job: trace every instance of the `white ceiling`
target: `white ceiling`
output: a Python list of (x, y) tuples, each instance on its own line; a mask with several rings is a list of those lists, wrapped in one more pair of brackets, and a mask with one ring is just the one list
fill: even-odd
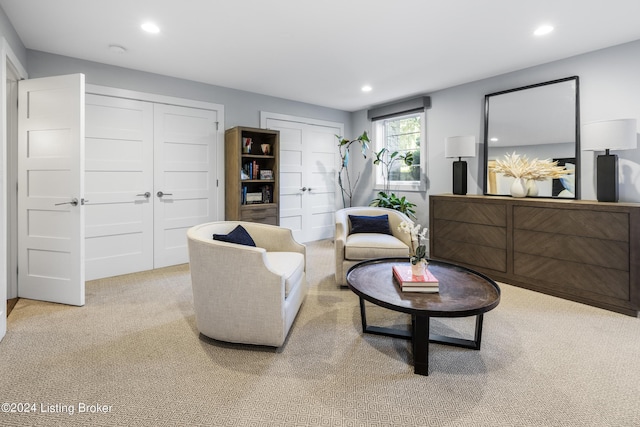
[[(350, 111), (354, 111), (385, 102), (421, 94), (619, 44), (640, 39), (640, 0), (329, 0), (43, 0), (0, 0), (0, 3), (27, 48), (47, 52)], [(539, 39), (531, 34), (542, 22), (555, 25), (555, 32)], [(142, 32), (139, 27), (144, 20), (152, 20), (160, 26), (161, 32), (155, 36)], [(112, 43), (127, 48), (124, 54), (113, 53), (108, 48)], [(365, 83), (374, 87), (370, 93), (363, 93), (360, 89)]]

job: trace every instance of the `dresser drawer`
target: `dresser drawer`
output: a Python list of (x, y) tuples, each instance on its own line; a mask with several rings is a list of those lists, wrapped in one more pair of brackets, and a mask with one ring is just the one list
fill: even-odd
[(548, 233), (525, 230), (514, 230), (514, 252), (540, 256), (563, 261), (568, 261), (624, 271), (629, 271), (630, 248), (628, 243), (612, 240), (599, 239), (561, 234)]
[(516, 253), (514, 257), (514, 272), (518, 280), (529, 280), (540, 285), (566, 293), (572, 293), (578, 296), (595, 295), (612, 299), (606, 302), (624, 301), (630, 301), (630, 277), (629, 272), (587, 264), (566, 261), (545, 257)]
[(498, 271), (503, 273), (507, 271), (507, 253), (505, 249), (499, 249), (438, 238), (435, 237), (432, 253), (429, 255), (435, 259), (445, 260), (477, 267)]
[(628, 242), (629, 238), (629, 213), (588, 210), (579, 210), (514, 206), (514, 229), (520, 229), (533, 230), (542, 232), (562, 234)]
[(274, 205), (260, 206), (262, 205), (255, 205), (251, 206), (243, 206), (241, 210), (241, 220), (244, 221), (257, 222), (274, 225), (277, 225), (277, 207)]
[(448, 240), (501, 249), (506, 249), (507, 241), (506, 228), (494, 226), (475, 224), (439, 219), (435, 219), (433, 228), (430, 232), (431, 237), (444, 240)]
[(486, 203), (477, 203), (437, 200), (434, 205), (434, 219), (443, 219), (474, 224), (506, 227), (506, 209), (505, 205)]

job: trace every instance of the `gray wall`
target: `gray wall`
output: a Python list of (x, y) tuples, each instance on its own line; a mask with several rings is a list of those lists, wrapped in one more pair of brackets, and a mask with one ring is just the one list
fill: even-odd
[(1, 7), (0, 10), (0, 36), (5, 38), (9, 45), (20, 62), (22, 66), (26, 67), (26, 51), (25, 47), (5, 13)]
[[(401, 193), (417, 205), (418, 221), (423, 224), (428, 224), (428, 195), (452, 192), (452, 159), (444, 158), (444, 141), (446, 137), (457, 135), (475, 135), (478, 142), (478, 157), (467, 160), (469, 171), (469, 194), (482, 194), (484, 116), (484, 95), (490, 93), (575, 75), (580, 77), (580, 95), (581, 123), (597, 120), (621, 118), (635, 118), (640, 122), (640, 40), (633, 42), (514, 72), (431, 93), (432, 108), (427, 111), (427, 141), (428, 145), (427, 162), (428, 188), (426, 193)], [(640, 202), (640, 148), (634, 150), (618, 151), (620, 172), (622, 176), (619, 188), (621, 202)], [(581, 181), (581, 199), (595, 200), (595, 169), (594, 158), (598, 153), (583, 151), (581, 155), (582, 162)], [(359, 156), (352, 156), (355, 168), (361, 168), (364, 172), (359, 189), (359, 204), (367, 204), (373, 194), (369, 161), (365, 161)], [(371, 124), (366, 118), (366, 111), (353, 113), (352, 129), (357, 133), (371, 130)]]
[[(618, 46), (523, 70), (446, 89), (429, 94), (432, 99), (432, 108), (427, 111), (427, 192), (401, 192), (417, 205), (418, 221), (424, 224), (428, 223), (428, 195), (450, 193), (452, 186), (452, 159), (444, 159), (444, 141), (447, 136), (460, 135), (475, 135), (478, 142), (478, 157), (467, 160), (469, 167), (469, 194), (481, 194), (483, 166), (482, 150), (484, 94), (575, 75), (580, 76), (581, 122), (618, 118), (640, 118), (640, 40)], [(225, 128), (238, 125), (259, 126), (259, 111), (265, 111), (344, 123), (346, 137), (355, 137), (365, 130), (371, 133), (371, 124), (366, 117), (366, 110), (352, 113), (216, 86), (121, 68), (37, 51), (26, 50), (26, 66), (31, 78), (81, 72), (85, 74), (87, 83), (217, 103), (225, 106)], [(620, 202), (640, 202), (640, 149), (617, 152), (622, 178), (620, 184)], [(357, 153), (352, 153), (352, 177), (361, 172), (361, 178), (356, 188), (354, 205), (367, 205), (374, 195), (371, 156), (365, 160)], [(595, 152), (582, 152), (581, 193), (583, 199), (595, 200)], [(6, 28), (6, 17), (0, 13), (0, 27), (7, 37), (16, 38), (13, 28)], [(21, 44), (17, 38), (18, 47), (12, 46), (20, 57)]]
[(27, 49), (27, 69), (31, 78), (78, 73), (85, 74), (86, 83), (155, 94), (215, 103), (225, 105), (225, 128), (233, 127), (237, 125), (259, 127), (260, 121), (259, 112), (264, 111), (344, 123), (346, 135), (350, 130), (350, 113), (338, 110), (232, 89), (113, 66)]

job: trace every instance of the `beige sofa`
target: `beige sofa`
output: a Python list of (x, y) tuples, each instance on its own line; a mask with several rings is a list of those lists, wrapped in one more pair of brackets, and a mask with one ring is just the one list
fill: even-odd
[[(335, 233), (335, 275), (336, 283), (341, 286), (346, 286), (346, 275), (349, 268), (360, 261), (369, 259), (387, 257), (408, 257), (411, 242), (408, 234), (398, 231), (398, 225), (403, 221), (413, 223), (406, 215), (398, 211), (386, 208), (372, 207), (351, 207), (342, 209), (336, 212), (335, 217), (336, 228)], [(375, 233), (351, 233), (351, 223), (348, 215), (367, 216), (378, 216), (387, 214), (392, 235)]]
[[(249, 222), (226, 221), (202, 224), (192, 227), (187, 232), (194, 305), (197, 328), (203, 335), (221, 341), (279, 347), (283, 344), (307, 293), (306, 264), (306, 247), (294, 241), (291, 230), (275, 226)], [(238, 225), (242, 225), (254, 241), (257, 247), (213, 240), (213, 234), (227, 234)]]

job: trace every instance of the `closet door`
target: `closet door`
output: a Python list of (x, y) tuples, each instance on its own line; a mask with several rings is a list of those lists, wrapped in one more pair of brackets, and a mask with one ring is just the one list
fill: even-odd
[(300, 242), (306, 241), (304, 226), (306, 211), (303, 201), (303, 197), (306, 190), (303, 186), (304, 180), (304, 159), (303, 140), (304, 124), (280, 120), (268, 119), (267, 128), (280, 131), (280, 210), (279, 224), (282, 227), (291, 229), (295, 239)]
[(307, 188), (306, 196), (307, 214), (307, 220), (306, 241), (314, 241), (333, 237), (335, 230), (336, 191), (336, 178), (337, 174), (336, 159), (337, 140), (336, 135), (341, 135), (340, 129), (335, 127), (312, 125), (306, 125), (305, 129), (304, 140), (305, 151), (307, 152), (305, 169), (306, 173), (305, 181)]
[(160, 104), (154, 104), (154, 111), (154, 242), (154, 268), (188, 262), (186, 231), (191, 226), (214, 220), (217, 212), (216, 197), (216, 179), (215, 174), (217, 139), (217, 111)]
[(153, 149), (153, 103), (93, 94), (86, 94), (85, 180), (86, 198), (86, 276), (88, 280), (153, 269)]
[(337, 136), (343, 132), (336, 126), (303, 123), (295, 120), (286, 120), (266, 118), (266, 128), (280, 131), (280, 226), (291, 229), (295, 238), (300, 242), (313, 241), (332, 237), (335, 229), (336, 183)]

